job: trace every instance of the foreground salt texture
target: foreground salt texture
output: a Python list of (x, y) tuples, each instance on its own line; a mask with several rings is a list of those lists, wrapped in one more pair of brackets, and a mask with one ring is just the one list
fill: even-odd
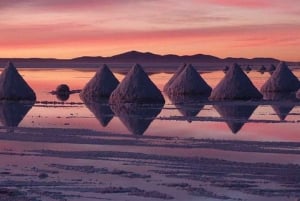
[(119, 82), (110, 70), (107, 65), (104, 64), (101, 68), (99, 68), (93, 77), (85, 86), (81, 92), (80, 95), (81, 98), (87, 101), (96, 101), (100, 100), (104, 98), (108, 99), (114, 89), (118, 86)]
[(35, 101), (36, 97), (35, 93), (18, 72), (13, 63), (9, 62), (2, 72), (0, 76), (0, 99), (3, 100), (24, 100)]
[(294, 75), (285, 62), (280, 62), (271, 76), (261, 88), (262, 93), (263, 92), (294, 92), (298, 90), (300, 86), (300, 83), (297, 77)]
[(129, 200), (133, 201), (144, 200), (154, 201), (167, 200), (181, 201), (196, 200), (210, 200), (214, 201), (225, 200), (255, 200), (262, 201), (297, 200), (300, 195), (300, 162), (299, 142), (265, 142), (243, 141), (217, 140), (171, 137), (142, 136), (138, 138), (115, 133), (104, 133), (86, 130), (81, 130), (45, 128), (16, 128), (13, 133), (7, 133), (0, 129), (0, 189), (1, 199), (8, 201), (17, 200), (36, 201), (40, 200), (61, 201), (65, 200), (74, 201), (114, 200), (118, 201)]
[(109, 101), (111, 104), (134, 103), (149, 103), (153, 104), (158, 103), (163, 103), (165, 102), (163, 97), (160, 91), (150, 79), (143, 69), (139, 64), (135, 64), (131, 69), (126, 76), (118, 86), (112, 93), (110, 97)]
[(234, 64), (234, 65), (230, 67), (225, 76), (220, 82), (213, 90), (210, 97), (211, 100), (242, 100), (257, 99), (261, 99), (262, 95), (260, 93), (255, 87), (251, 81), (247, 76), (242, 70), (238, 64)]

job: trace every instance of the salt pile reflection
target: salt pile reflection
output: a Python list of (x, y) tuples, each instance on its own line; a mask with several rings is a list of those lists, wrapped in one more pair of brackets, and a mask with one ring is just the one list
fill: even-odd
[(238, 132), (244, 125), (248, 121), (250, 117), (257, 107), (259, 105), (253, 104), (254, 105), (240, 104), (220, 104), (222, 103), (218, 104), (213, 105), (213, 106), (223, 119), (234, 134), (238, 133)]
[(119, 103), (121, 104), (115, 104), (111, 105), (111, 107), (113, 111), (119, 118), (122, 122), (128, 129), (131, 132), (136, 135), (143, 135), (143, 133), (147, 130), (151, 123), (161, 111), (163, 107), (163, 104), (149, 104), (127, 103), (123, 103), (125, 104)]
[(8, 127), (17, 127), (19, 124), (21, 122), (28, 112), (32, 107), (34, 103), (35, 102), (29, 102), (11, 101), (4, 101), (0, 102), (0, 120), (3, 126)]
[(100, 123), (103, 127), (106, 127), (112, 119), (114, 116), (114, 114), (110, 107), (108, 103), (110, 101), (106, 98), (106, 99), (104, 98), (100, 100), (95, 101), (82, 99), (86, 107), (93, 113), (96, 118)]

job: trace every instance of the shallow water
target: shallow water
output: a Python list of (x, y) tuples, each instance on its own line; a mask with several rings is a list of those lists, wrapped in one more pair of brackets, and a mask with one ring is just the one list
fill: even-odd
[[(100, 105), (89, 105), (89, 108), (83, 103), (78, 94), (72, 94), (67, 100), (63, 101), (48, 92), (55, 90), (56, 86), (63, 83), (68, 85), (73, 90), (82, 89), (83, 87), (95, 73), (95, 69), (19, 69), (21, 73), (37, 94), (38, 103), (30, 107), (25, 108), (13, 123), (9, 123), (10, 119), (2, 115), (2, 122), (4, 126), (18, 125), (20, 127), (65, 128), (71, 128), (90, 129), (98, 131), (103, 131), (115, 133), (152, 135), (155, 136), (171, 136), (201, 138), (244, 140), (267, 141), (300, 141), (300, 101), (286, 103), (282, 101), (270, 102), (271, 101), (255, 103), (244, 102), (235, 103), (217, 104), (206, 101), (192, 104), (193, 105), (174, 105), (170, 99), (165, 95), (166, 103), (160, 111), (160, 108), (154, 108), (158, 111), (151, 115), (138, 121), (134, 121), (132, 114), (118, 115), (119, 117), (114, 116), (108, 105), (104, 104)], [(214, 71), (201, 74), (211, 87), (215, 87), (218, 82), (223, 78), (224, 74), (222, 71)], [(262, 73), (252, 71), (248, 75), (257, 88), (260, 88), (265, 81), (270, 77), (269, 73), (260, 74)], [(150, 75), (151, 80), (162, 90), (163, 86), (170, 78), (172, 74), (160, 73)], [(115, 74), (120, 81), (123, 79), (124, 75), (119, 74)], [(15, 110), (12, 108), (5, 112), (6, 115)], [(236, 111), (245, 111), (241, 114), (232, 114)], [(296, 76), (300, 78), (300, 71), (295, 71)], [(139, 111), (139, 108), (132, 111)], [(22, 119), (23, 115), (27, 115)]]
[[(73, 90), (81, 89), (94, 74), (95, 69), (86, 70), (60, 69), (21, 69), (21, 73), (37, 94), (37, 102), (33, 105), (4, 103), (0, 103), (0, 120), (3, 126), (0, 130), (0, 200), (60, 201), (65, 200), (75, 201), (106, 200), (147, 200), (151, 201), (168, 200), (184, 201), (197, 200), (252, 200), (265, 201), (298, 200), (300, 193), (300, 142), (300, 101), (220, 102), (199, 101), (188, 104), (176, 105), (165, 95), (166, 102), (165, 106), (153, 105), (135, 107), (128, 105), (121, 108), (110, 106), (106, 103), (85, 105), (80, 99), (78, 94), (72, 94), (65, 102), (48, 93), (64, 82)], [(201, 74), (213, 88), (225, 74), (220, 71)], [(252, 72), (248, 75), (258, 88), (268, 79), (269, 75)], [(159, 73), (150, 77), (161, 90), (171, 74)], [(125, 75), (116, 74), (121, 81)], [(300, 71), (296, 71), (297, 76), (300, 77)]]

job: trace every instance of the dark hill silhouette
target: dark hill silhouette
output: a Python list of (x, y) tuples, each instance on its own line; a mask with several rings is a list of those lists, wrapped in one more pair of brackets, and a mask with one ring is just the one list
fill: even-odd
[[(160, 55), (149, 52), (130, 51), (123, 53), (112, 56), (107, 57), (99, 56), (85, 56), (68, 59), (44, 58), (0, 58), (0, 67), (8, 61), (17, 62), (18, 66), (25, 67), (86, 67), (97, 67), (97, 65), (105, 63), (113, 63), (118, 64), (127, 63), (134, 64), (132, 63), (151, 64), (168, 64), (177, 65), (181, 63), (201, 63), (206, 64), (210, 63), (214, 66), (218, 66), (218, 68), (223, 68), (225, 64), (232, 63), (238, 63), (247, 65), (250, 64), (275, 64), (279, 63), (279, 60), (272, 58), (254, 58), (250, 59), (246, 58), (236, 58), (230, 57), (222, 59), (211, 55), (200, 54), (190, 55), (185, 55), (181, 56), (173, 54)], [(292, 62), (296, 65), (298, 63)]]

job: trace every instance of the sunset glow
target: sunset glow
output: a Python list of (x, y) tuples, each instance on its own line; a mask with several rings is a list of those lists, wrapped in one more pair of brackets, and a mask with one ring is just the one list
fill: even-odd
[(0, 0), (1, 33), (0, 42), (0, 57), (42, 57), (71, 58), (85, 55), (96, 56), (109, 56), (131, 50), (148, 51), (160, 54), (170, 54), (188, 55), (200, 53), (214, 55), (222, 58), (227, 57), (273, 57), (284, 60), (295, 61), (300, 61), (300, 5), (300, 1), (296, 0), (192, 0), (185, 1), (171, 0), (134, 1), (130, 0), (45, 0), (41, 1), (29, 0)]

